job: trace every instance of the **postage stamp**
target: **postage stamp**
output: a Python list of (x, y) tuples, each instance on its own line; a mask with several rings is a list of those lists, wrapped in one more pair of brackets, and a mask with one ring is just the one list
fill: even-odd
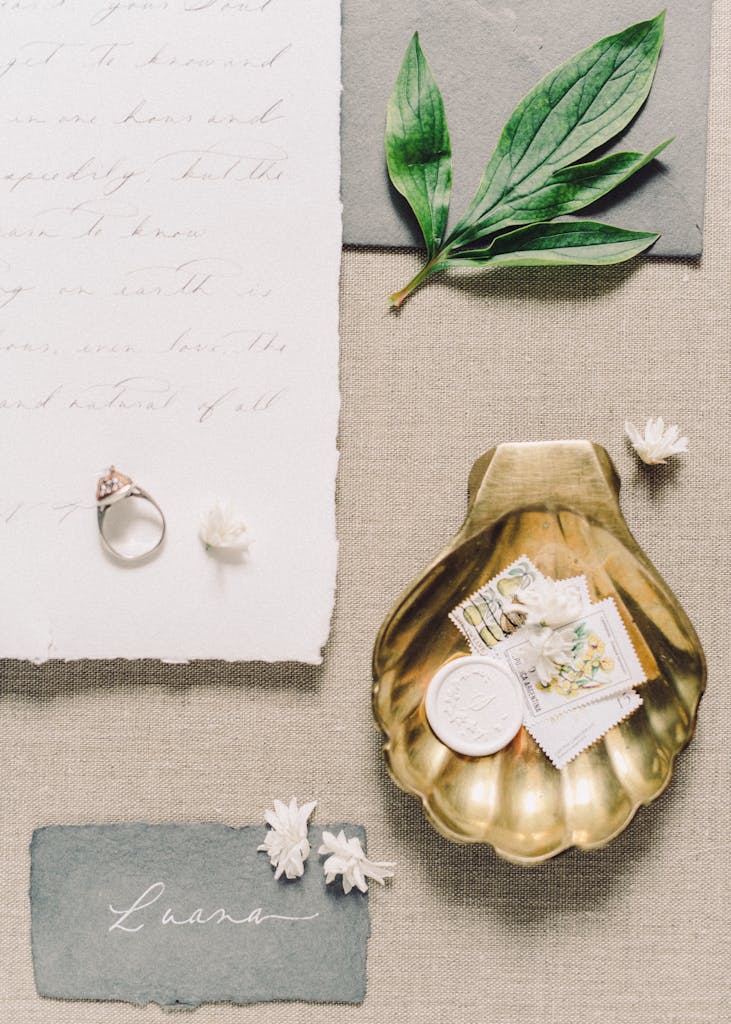
[(642, 699), (636, 691), (629, 690), (611, 697), (597, 700), (583, 707), (574, 709), (568, 714), (561, 715), (548, 721), (526, 723), (526, 728), (557, 769), (563, 768), (580, 753), (606, 734), (610, 729), (626, 718), (642, 705)]
[[(521, 592), (528, 588), (536, 580), (544, 577), (527, 556), (522, 556), (469, 597), (452, 611), (449, 617), (453, 623), (467, 639), (471, 652), (476, 655), (489, 653), (494, 646), (519, 628), (523, 620), (521, 614), (505, 610), (514, 602), (519, 601)], [(577, 588), (581, 595), (583, 607), (587, 610), (591, 607), (587, 584), (583, 575), (558, 582), (561, 587)]]
[(525, 724), (550, 720), (570, 709), (583, 707), (597, 700), (624, 692), (645, 681), (646, 677), (613, 599), (607, 598), (593, 606), (561, 631), (570, 638), (571, 658), (567, 663), (557, 666), (554, 676), (545, 682), (538, 678), (530, 649), (530, 637), (527, 630), (518, 630), (493, 648), (492, 653), (505, 659), (522, 684), (526, 710)]
[(452, 611), (450, 619), (466, 638), (472, 654), (493, 656), (503, 661), (520, 684), (524, 707), (523, 724), (555, 766), (561, 768), (638, 708), (643, 702), (632, 687), (643, 682), (646, 677), (615, 604), (611, 597), (592, 606), (586, 579), (582, 576), (558, 581), (557, 586), (576, 589), (580, 597), (582, 615), (560, 630), (570, 643), (571, 657), (568, 663), (556, 667), (555, 675), (548, 681), (539, 678), (529, 650), (531, 631), (523, 628), (523, 616), (512, 608), (527, 588), (544, 577), (527, 556), (522, 556)]

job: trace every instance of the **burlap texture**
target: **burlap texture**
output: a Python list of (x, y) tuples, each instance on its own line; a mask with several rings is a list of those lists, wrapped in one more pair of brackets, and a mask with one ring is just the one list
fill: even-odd
[[(319, 797), (321, 820), (355, 819), (367, 825), (373, 855), (399, 862), (391, 890), (373, 892), (368, 996), (361, 1008), (291, 1005), (203, 1007), (194, 1014), (198, 1024), (240, 1021), (477, 1024), (715, 1024), (731, 1016), (729, 899), (729, 656), (731, 575), (728, 550), (731, 515), (729, 378), (730, 286), (729, 234), (731, 101), (726, 56), (731, 46), (731, 5), (717, 4), (714, 36), (706, 252), (702, 262), (641, 261), (599, 273), (580, 269), (513, 272), (432, 283), (395, 316), (387, 311), (384, 297), (417, 267), (414, 255), (346, 251), (342, 284), (342, 409), (338, 517), (341, 552), (334, 630), (321, 667), (201, 664), (178, 668), (149, 663), (3, 664), (0, 688), (0, 758), (3, 800), (0, 827), (0, 1020), (9, 1024), (137, 1024), (170, 1021), (160, 1008), (39, 1000), (34, 991), (29, 940), (28, 845), (33, 828), (42, 824), (126, 821), (219, 820), (233, 824), (257, 821), (273, 796)], [(529, 872), (501, 863), (485, 848), (452, 846), (433, 832), (415, 801), (401, 794), (387, 778), (369, 709), (370, 653), (376, 630), (392, 601), (457, 528), (464, 511), (467, 472), (477, 455), (500, 440), (587, 437), (605, 444), (623, 476), (622, 506), (630, 526), (697, 625), (711, 669), (696, 739), (680, 758), (671, 789), (606, 850), (589, 855), (572, 852)], [(639, 473), (621, 435), (624, 417), (639, 418), (662, 413), (691, 435), (691, 453), (665, 472)]]

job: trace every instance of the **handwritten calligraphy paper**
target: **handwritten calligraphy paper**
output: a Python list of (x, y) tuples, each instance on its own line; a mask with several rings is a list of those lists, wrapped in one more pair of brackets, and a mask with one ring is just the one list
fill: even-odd
[[(167, 1007), (194, 1007), (204, 1002), (292, 1000), (356, 1003), (365, 997), (367, 945), (370, 931), (368, 895), (355, 890), (345, 895), (341, 883), (326, 884), (321, 858), (312, 853), (303, 877), (293, 882), (276, 878), (266, 855), (257, 849), (267, 831), (263, 825), (232, 828), (220, 824), (137, 824), (54, 826), (35, 830), (32, 841), (30, 894), (33, 965), (38, 994), (61, 999), (121, 1000), (136, 1003), (156, 1002)], [(365, 844), (365, 830), (359, 825), (310, 826), (310, 842), (316, 852), (324, 830), (345, 831)]]
[[(337, 299), (340, 246), (339, 161), (339, 3), (335, 0), (24, 0), (0, 5), (0, 450), (0, 549), (3, 569), (0, 656), (35, 659), (95, 657), (211, 658), (318, 661), (329, 627), (335, 576), (334, 490), (338, 404)], [(98, 543), (94, 483), (112, 462), (153, 495), (166, 514), (169, 534), (159, 558), (128, 569), (107, 558)], [(253, 542), (246, 561), (207, 553), (197, 537), (198, 520), (217, 498), (232, 502), (246, 519)]]

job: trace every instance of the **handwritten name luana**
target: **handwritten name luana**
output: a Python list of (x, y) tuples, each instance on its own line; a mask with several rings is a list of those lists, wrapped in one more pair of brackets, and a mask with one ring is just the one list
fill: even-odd
[(159, 924), (163, 926), (216, 925), (226, 924), (237, 925), (260, 925), (268, 921), (281, 921), (296, 922), (313, 920), (318, 917), (319, 913), (303, 916), (294, 916), (265, 913), (261, 907), (255, 908), (242, 917), (233, 916), (223, 906), (208, 912), (201, 907), (196, 908), (190, 912), (177, 913), (170, 905), (161, 913), (143, 913), (160, 901), (166, 889), (165, 882), (159, 881), (152, 884), (127, 908), (119, 909), (109, 904), (109, 912), (117, 918), (108, 927), (109, 932), (117, 930), (128, 933), (138, 933), (148, 924)]

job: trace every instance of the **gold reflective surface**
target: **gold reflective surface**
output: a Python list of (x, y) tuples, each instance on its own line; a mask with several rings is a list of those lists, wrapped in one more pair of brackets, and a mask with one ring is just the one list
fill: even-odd
[[(587, 850), (605, 845), (628, 825), (638, 807), (655, 799), (670, 782), (675, 756), (692, 738), (698, 704), (705, 685), (705, 660), (697, 635), (680, 605), (630, 533), (618, 506), (619, 476), (604, 448), (585, 441), (500, 445), (477, 460), (470, 475), (468, 516), (458, 534), (394, 606), (381, 628), (374, 649), (373, 711), (386, 739), (384, 750), (390, 773), (399, 787), (421, 799), (428, 817), (439, 831), (453, 841), (490, 843), (503, 858), (526, 865), (544, 861), (572, 845)], [(449, 612), (521, 555), (527, 555), (542, 573), (558, 579), (585, 574), (593, 601), (613, 597), (649, 680), (638, 688), (644, 705), (560, 771), (556, 770), (523, 727), (507, 747), (490, 756), (472, 758), (455, 753), (438, 740), (427, 723), (424, 707), (425, 688), (438, 668), (450, 658), (469, 653), (467, 642), (448, 619)]]

